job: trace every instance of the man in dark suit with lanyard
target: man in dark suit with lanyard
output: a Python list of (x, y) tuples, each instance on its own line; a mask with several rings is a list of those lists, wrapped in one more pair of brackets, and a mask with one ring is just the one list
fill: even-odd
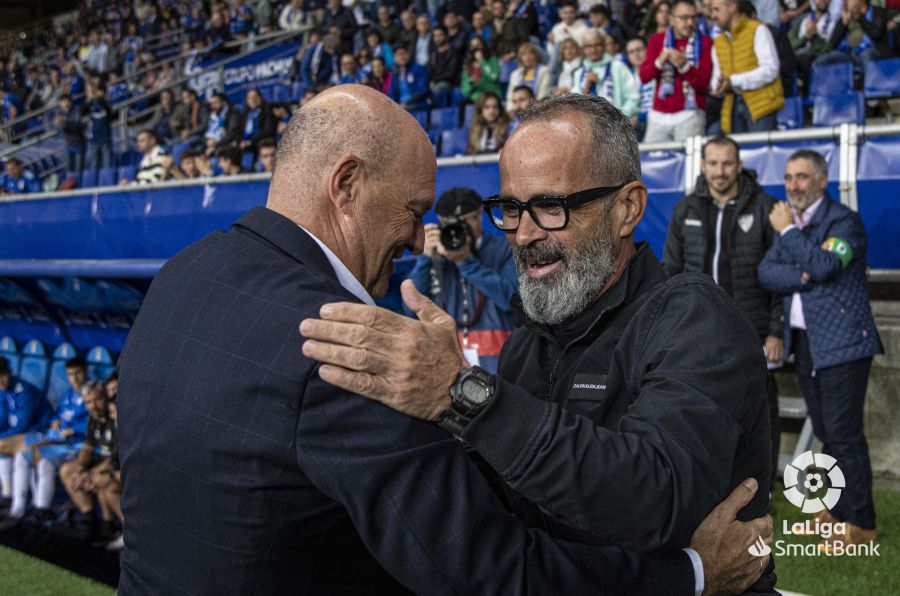
[[(708, 593), (740, 591), (757, 579), (769, 557), (755, 557), (746, 550), (760, 535), (771, 541), (771, 519), (737, 522), (734, 515), (752, 498), (757, 486), (751, 479), (739, 487), (696, 529), (689, 549), (644, 556), (613, 546), (590, 546), (557, 539), (540, 529), (527, 527), (509, 511), (449, 432), (333, 386), (320, 379), (320, 365), (302, 355), (299, 322), (317, 314), (325, 303), (340, 301), (368, 304), (386, 291), (394, 257), (423, 248), (423, 217), (433, 203), (436, 165), (429, 139), (410, 116), (375, 90), (344, 85), (321, 94), (294, 115), (280, 145), (266, 207), (249, 211), (227, 232), (213, 233), (173, 257), (155, 278), (120, 357), (118, 412), (125, 526), (120, 594), (397, 594), (408, 590), (428, 594), (620, 593), (700, 594), (704, 582)], [(701, 578), (692, 562), (698, 552), (704, 563)], [(457, 336), (450, 335), (444, 350), (458, 349)], [(411, 331), (420, 323), (402, 316)]]

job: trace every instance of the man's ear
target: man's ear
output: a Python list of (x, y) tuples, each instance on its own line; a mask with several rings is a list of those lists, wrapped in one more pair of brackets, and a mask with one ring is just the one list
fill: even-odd
[(621, 215), (621, 219), (618, 225), (618, 237), (623, 238), (629, 237), (634, 234), (634, 230), (642, 218), (646, 208), (647, 196), (647, 188), (642, 182), (636, 181), (629, 184), (623, 189), (624, 193), (618, 201)]
[(364, 186), (367, 182), (367, 176), (361, 159), (351, 153), (340, 157), (333, 167), (327, 180), (327, 191), (329, 198), (339, 212), (346, 213), (351, 210), (359, 199)]

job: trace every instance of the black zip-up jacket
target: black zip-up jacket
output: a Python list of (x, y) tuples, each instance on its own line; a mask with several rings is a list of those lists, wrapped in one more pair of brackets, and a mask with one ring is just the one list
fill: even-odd
[[(638, 552), (658, 552), (687, 547), (699, 522), (745, 478), (754, 476), (760, 485), (755, 498), (739, 514), (746, 521), (767, 513), (771, 462), (769, 421), (765, 395), (766, 365), (757, 335), (725, 292), (706, 275), (686, 274), (667, 280), (650, 248), (643, 242), (622, 277), (585, 312), (552, 329), (529, 321), (513, 333), (501, 351), (495, 399), (462, 433), (462, 438), (517, 494), (540, 506), (541, 522), (554, 534), (572, 540), (612, 543)], [(770, 594), (774, 586), (774, 563), (751, 591)], [(534, 514), (514, 498), (522, 516), (534, 523)]]
[[(770, 336), (783, 337), (783, 308), (781, 299), (762, 287), (758, 275), (758, 266), (774, 240), (774, 232), (768, 218), (776, 200), (765, 192), (756, 181), (755, 172), (745, 170), (738, 178), (739, 188), (734, 218), (728, 234), (732, 240), (730, 248), (731, 289), (732, 297), (750, 321), (761, 339)], [(714, 207), (705, 178), (701, 174), (698, 178), (694, 193), (686, 196), (675, 205), (664, 247), (663, 268), (668, 276), (689, 272), (703, 273), (708, 257), (708, 238), (716, 234), (715, 229), (708, 229), (708, 210)]]

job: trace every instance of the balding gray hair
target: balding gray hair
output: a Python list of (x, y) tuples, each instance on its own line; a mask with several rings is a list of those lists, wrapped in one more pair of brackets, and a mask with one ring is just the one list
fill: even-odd
[[(367, 173), (375, 183), (379, 183), (392, 171), (400, 145), (396, 131), (392, 129), (392, 123), (382, 121), (364, 112), (354, 110), (348, 105), (336, 105), (332, 102), (318, 104), (312, 103), (295, 112), (290, 120), (277, 149), (273, 179), (284, 169), (294, 170), (293, 165), (302, 167), (304, 171), (291, 174), (306, 177), (318, 173), (326, 173), (341, 155), (352, 154), (360, 158)], [(291, 175), (294, 183), (302, 180)]]
[(813, 169), (818, 181), (825, 180), (828, 178), (828, 165), (824, 157), (819, 153), (815, 151), (806, 149), (802, 149), (794, 152), (788, 159), (789, 162), (801, 159), (804, 159), (809, 161)]
[(589, 169), (590, 175), (604, 185), (610, 185), (626, 183), (641, 179), (640, 154), (634, 128), (624, 114), (604, 98), (570, 93), (548, 97), (534, 103), (522, 113), (520, 127), (529, 123), (553, 121), (575, 113), (582, 114), (588, 118), (591, 124), (591, 147), (589, 161), (584, 165)]

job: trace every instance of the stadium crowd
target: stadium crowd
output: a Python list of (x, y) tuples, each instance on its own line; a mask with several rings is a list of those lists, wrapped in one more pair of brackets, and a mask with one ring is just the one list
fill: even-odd
[[(292, 111), (326, 87), (356, 82), (379, 89), (410, 111), (420, 113), (425, 127), (430, 109), (461, 107), (451, 126), (465, 131), (460, 153), (494, 153), (502, 147), (523, 108), (533, 99), (568, 92), (603, 95), (632, 120), (640, 141), (682, 140), (691, 135), (773, 130), (785, 97), (807, 94), (811, 67), (847, 62), (861, 73), (867, 62), (894, 56), (899, 15), (891, 0), (653, 0), (649, 1), (497, 0), (386, 0), (346, 2), (340, 0), (230, 1), (166, 0), (119, 3), (100, 0), (83, 4), (78, 20), (38, 35), (9, 52), (0, 69), (0, 99), (7, 134), (19, 139), (29, 123), (18, 117), (41, 106), (53, 108), (52, 125), (66, 137), (65, 172), (111, 168), (118, 162), (113, 135), (117, 103), (151, 92), (130, 128), (140, 155), (135, 172), (120, 177), (119, 184), (269, 170), (271, 162), (259, 152), (277, 142)], [(290, 101), (267, 101), (265, 91), (251, 87), (233, 104), (224, 94), (198, 95), (185, 80), (201, 60), (252, 47), (229, 43), (276, 31), (302, 33), (303, 42), (291, 68)], [(41, 181), (20, 162), (8, 160), (0, 185), (0, 193), (35, 192)], [(172, 61), (151, 50), (148, 40), (176, 56)]]

